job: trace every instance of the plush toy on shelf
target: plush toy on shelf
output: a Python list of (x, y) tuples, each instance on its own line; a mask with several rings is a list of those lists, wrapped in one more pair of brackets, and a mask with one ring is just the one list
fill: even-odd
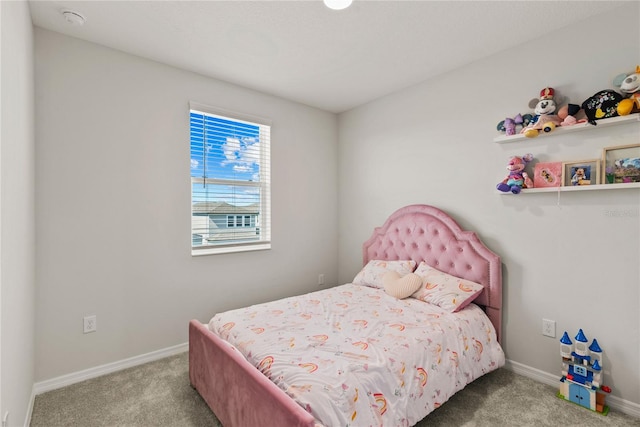
[(620, 93), (629, 97), (620, 101), (617, 106), (617, 113), (621, 116), (627, 115), (633, 112), (640, 112), (640, 66), (637, 66), (635, 72), (630, 74), (621, 74), (614, 78), (613, 84), (620, 89)]
[(533, 118), (530, 124), (522, 129), (521, 133), (530, 138), (535, 137), (541, 132), (547, 133), (553, 131), (562, 121), (558, 116), (553, 114), (556, 110), (557, 106), (554, 100), (554, 89), (550, 87), (547, 87), (540, 91), (540, 99), (535, 98), (529, 101), (529, 107), (534, 109), (535, 116)]
[(575, 104), (566, 104), (558, 109), (557, 115), (562, 121), (559, 126), (571, 126), (576, 124), (583, 123), (587, 122), (586, 115), (580, 106)]
[(515, 135), (518, 126), (526, 127), (534, 117), (530, 114), (518, 114), (512, 118), (506, 118), (502, 121), (498, 123), (497, 128), (498, 131), (503, 132), (507, 135)]
[(520, 157), (518, 156), (514, 156), (509, 159), (507, 169), (509, 172), (508, 176), (501, 182), (497, 185), (497, 189), (502, 192), (510, 192), (514, 194), (519, 194), (522, 188), (533, 188), (533, 182), (525, 171), (525, 168), (528, 163), (533, 160), (533, 156), (530, 152)]
[(621, 94), (612, 90), (606, 89), (598, 92), (585, 100), (581, 105), (583, 110), (584, 110), (588, 120), (593, 125), (597, 125), (597, 120), (618, 116), (617, 108), (619, 104), (624, 98)]

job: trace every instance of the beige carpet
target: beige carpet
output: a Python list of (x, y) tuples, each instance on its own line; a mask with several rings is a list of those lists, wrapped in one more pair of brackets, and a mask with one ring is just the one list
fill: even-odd
[[(219, 422), (198, 394), (189, 384), (187, 352), (175, 356), (93, 379), (39, 395), (35, 399), (31, 427), (59, 427), (130, 426), (141, 427), (164, 426), (187, 427), (220, 426)], [(500, 369), (477, 380), (455, 395), (445, 404), (416, 425), (420, 427), (443, 426), (494, 427), (498, 426), (575, 427), (629, 426), (640, 427), (640, 419), (631, 417), (612, 410), (606, 417), (555, 397), (556, 389), (521, 376), (505, 369)]]

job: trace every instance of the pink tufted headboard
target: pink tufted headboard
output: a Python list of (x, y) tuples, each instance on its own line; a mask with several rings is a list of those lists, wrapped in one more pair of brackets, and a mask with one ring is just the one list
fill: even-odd
[(390, 216), (382, 226), (375, 229), (372, 235), (363, 245), (363, 265), (372, 259), (391, 260), (404, 260), (411, 259), (419, 263), (423, 260), (431, 266), (452, 275), (482, 284), (486, 288), (474, 302), (483, 307), (496, 330), (499, 342), (501, 341), (502, 274), (500, 257), (494, 253), (482, 243), (474, 232), (461, 230), (460, 226), (444, 212), (434, 207), (426, 205), (410, 205), (399, 209)]

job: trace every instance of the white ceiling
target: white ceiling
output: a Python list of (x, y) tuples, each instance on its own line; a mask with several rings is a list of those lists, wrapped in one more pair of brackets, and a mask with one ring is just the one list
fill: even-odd
[[(535, 39), (553, 30), (624, 5), (625, 1), (385, 1), (357, 0), (346, 10), (334, 11), (325, 7), (320, 0), (288, 1), (37, 1), (29, 0), (34, 25), (184, 69), (336, 113), (344, 111), (509, 48)], [(74, 26), (67, 23), (59, 12), (69, 8), (86, 16), (84, 26)], [(530, 51), (544, 63), (544, 51), (532, 43)], [(558, 49), (569, 46), (580, 38), (578, 34), (575, 40), (558, 40)]]

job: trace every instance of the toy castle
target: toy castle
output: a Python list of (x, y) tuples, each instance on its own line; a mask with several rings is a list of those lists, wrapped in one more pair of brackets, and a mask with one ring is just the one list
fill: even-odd
[(560, 387), (557, 396), (564, 399), (605, 415), (609, 412), (609, 407), (605, 405), (605, 393), (610, 393), (612, 389), (602, 384), (603, 370), (603, 352), (595, 338), (588, 347), (588, 340), (581, 328), (575, 338), (575, 343), (571, 341), (566, 331), (560, 340), (560, 353), (562, 357), (562, 377), (560, 381)]

